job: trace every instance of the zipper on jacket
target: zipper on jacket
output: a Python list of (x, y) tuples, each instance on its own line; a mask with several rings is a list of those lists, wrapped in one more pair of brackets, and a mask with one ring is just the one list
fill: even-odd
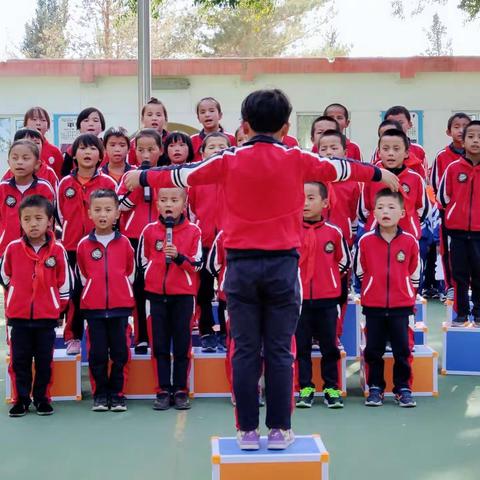
[(389, 242), (387, 248), (387, 286), (386, 291), (387, 295), (386, 300), (386, 307), (388, 310), (389, 306), (389, 299), (390, 279), (390, 250), (391, 242)]
[(109, 291), (108, 272), (108, 257), (107, 253), (108, 245), (107, 246), (104, 250), (105, 250), (105, 272), (106, 292), (106, 315), (108, 318), (109, 300)]
[(166, 268), (164, 277), (163, 282), (163, 293), (165, 296), (167, 295), (166, 290), (166, 281), (169, 270), (170, 264), (166, 264)]
[[(33, 320), (34, 318), (34, 300), (32, 296), (32, 299), (30, 311), (30, 320)], [(35, 274), (35, 268), (36, 262), (34, 261), (33, 260), (34, 272), (32, 276), (32, 280), (35, 280), (36, 275)]]
[(469, 218), (468, 231), (471, 231), (471, 227), (472, 211), (473, 194), (474, 186), (474, 182), (475, 176), (472, 181), (470, 194), (469, 211)]

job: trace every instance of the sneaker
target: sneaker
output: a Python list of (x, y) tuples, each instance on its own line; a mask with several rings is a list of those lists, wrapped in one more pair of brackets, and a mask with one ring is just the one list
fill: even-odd
[(259, 431), (257, 428), (256, 430), (246, 431), (237, 430), (237, 444), (241, 450), (259, 450), (260, 446), (260, 436)]
[(295, 438), (294, 434), (292, 429), (287, 430), (279, 429), (270, 429), (268, 436), (267, 443), (267, 448), (270, 450), (283, 450), (295, 442)]
[(188, 393), (183, 391), (176, 391), (173, 397), (174, 401), (174, 408), (177, 410), (187, 410), (191, 408), (191, 406), (189, 398)]
[(168, 410), (170, 407), (170, 394), (167, 392), (164, 392), (157, 394), (152, 407), (155, 410)]
[(81, 341), (79, 340), (74, 339), (67, 342), (66, 354), (69, 355), (77, 355), (81, 353)]
[(408, 389), (404, 388), (399, 390), (399, 393), (395, 394), (395, 400), (397, 404), (401, 407), (406, 408), (411, 408), (416, 407), (416, 403), (412, 396), (412, 392)]
[(391, 343), (392, 342), (388, 341), (387, 340), (385, 348), (385, 352), (390, 353), (392, 352), (392, 348)]
[(108, 401), (106, 396), (97, 396), (99, 397), (94, 397), (93, 405), (91, 410), (97, 412), (105, 412), (109, 410), (109, 406)]
[(344, 407), (343, 400), (341, 396), (341, 391), (337, 389), (331, 388), (328, 388), (324, 389), (324, 402), (327, 406), (329, 408), (333, 408), (337, 409), (342, 408)]
[(454, 295), (455, 297), (454, 288), (452, 287), (450, 288), (448, 288), (448, 289), (445, 296), (446, 296), (446, 300), (453, 301), (454, 301)]
[(146, 355), (148, 352), (148, 343), (146, 342), (139, 342), (134, 348), (134, 353), (138, 355)]
[(217, 335), (217, 349), (224, 351), (228, 350), (227, 349), (226, 338), (226, 334), (221, 334), (221, 333)]
[(299, 408), (311, 408), (314, 402), (314, 400), (315, 388), (311, 387), (305, 387), (300, 390), (299, 398), (298, 399), (296, 403), (296, 407)]
[(365, 405), (374, 407), (383, 405), (384, 398), (384, 394), (382, 390), (380, 388), (376, 387), (372, 387), (369, 389), (369, 393), (367, 398), (365, 401)]
[(37, 415), (44, 416), (48, 416), (53, 414), (54, 410), (51, 404), (48, 402), (43, 401), (35, 404), (36, 410)]
[(259, 387), (259, 407), (264, 407), (265, 405), (265, 392), (263, 388)]
[(209, 334), (201, 336), (200, 340), (201, 344), (201, 351), (205, 353), (211, 353), (216, 352), (217, 348), (217, 339), (215, 334)]
[(468, 320), (467, 316), (458, 316), (454, 319), (452, 319), (451, 323), (451, 327), (464, 327), (466, 324)]
[(312, 351), (320, 351), (319, 341), (316, 339), (312, 338)]
[(28, 413), (29, 409), (23, 402), (18, 402), (13, 405), (9, 411), (9, 416), (12, 417), (20, 417), (24, 416)]
[(337, 348), (340, 350), (345, 350), (344, 346), (340, 340), (339, 336), (338, 338), (337, 336)]
[(127, 411), (127, 409), (126, 400), (124, 396), (115, 395), (114, 397), (113, 395), (110, 404), (110, 410), (113, 412), (123, 412)]

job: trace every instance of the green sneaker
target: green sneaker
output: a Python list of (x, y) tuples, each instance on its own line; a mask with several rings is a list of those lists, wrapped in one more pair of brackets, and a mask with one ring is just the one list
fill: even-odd
[(329, 408), (342, 408), (344, 407), (343, 400), (341, 396), (341, 391), (337, 389), (330, 388), (326, 388), (325, 390), (324, 388), (324, 402), (327, 406)]
[(306, 387), (302, 389), (301, 388), (299, 397), (296, 403), (296, 407), (301, 408), (311, 408), (313, 404), (314, 400), (315, 388), (311, 387)]

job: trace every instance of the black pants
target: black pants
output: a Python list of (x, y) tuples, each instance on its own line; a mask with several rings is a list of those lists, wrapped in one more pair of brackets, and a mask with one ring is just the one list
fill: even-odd
[(480, 239), (476, 239), (454, 236), (450, 236), (450, 256), (452, 275), (455, 291), (455, 308), (458, 316), (466, 316), (470, 314), (470, 309), (468, 291), (471, 286), (472, 292), (472, 296), (473, 308), (471, 313), (476, 317), (480, 317)]
[(338, 311), (336, 306), (324, 306), (312, 304), (307, 300), (302, 304), (302, 312), (297, 326), (296, 335), (298, 374), (300, 388), (311, 387), (315, 388), (315, 384), (312, 381), (312, 364), (311, 357), (312, 337), (318, 339), (321, 353), (322, 354), (321, 363), (322, 376), (324, 383), (323, 388), (338, 388), (338, 367), (337, 363), (340, 358), (340, 352), (337, 346), (337, 323)]
[(440, 242), (443, 268), (444, 272), (444, 280), (446, 289), (452, 287), (452, 275), (450, 259), (450, 249), (448, 233), (447, 229), (444, 226), (444, 211), (440, 210), (441, 225), (440, 226)]
[(200, 307), (200, 316), (198, 326), (200, 335), (213, 334), (214, 319), (212, 309), (212, 301), (214, 297), (214, 278), (206, 267), (209, 250), (208, 248), (203, 248), (203, 265), (200, 271), (200, 284), (197, 299), (198, 306)]
[(400, 389), (405, 388), (411, 389), (412, 373), (411, 367), (412, 357), (411, 351), (413, 344), (413, 336), (409, 327), (409, 319), (408, 315), (389, 316), (385, 315), (372, 315), (366, 314), (366, 345), (364, 353), (364, 358), (367, 368), (367, 383), (369, 387), (375, 386), (385, 390), (386, 384), (384, 378), (384, 363), (383, 356), (385, 352), (386, 340), (390, 339), (394, 359), (393, 374), (394, 393), (397, 393)]
[[(68, 341), (73, 339), (82, 340), (84, 332), (84, 318), (80, 309), (80, 303), (82, 291), (82, 286), (79, 278), (74, 274), (74, 283), (66, 317), (67, 319), (64, 335), (65, 341)], [(76, 257), (76, 251), (67, 251), (67, 254), (70, 266), (73, 272), (76, 272), (76, 266), (77, 262)]]
[(228, 267), (226, 275), (225, 288), (228, 300), (228, 310), (231, 336), (233, 344), (232, 363), (233, 389), (236, 401), (237, 428), (246, 431), (256, 429), (259, 424), (258, 384), (262, 369), (261, 349), (263, 344), (265, 370), (266, 416), (266, 424), (268, 428), (276, 428), (287, 429), (291, 428), (291, 416), (293, 401), (293, 364), (292, 343), (300, 313), (300, 285), (298, 279), (298, 257), (287, 254), (279, 256), (258, 256), (251, 258), (241, 258), (231, 255), (227, 255)]
[[(52, 377), (52, 368), (55, 337), (55, 331), (54, 327), (21, 327), (13, 326), (11, 330), (10, 342), (11, 356), (9, 371), (14, 389), (13, 398), (14, 402), (20, 401), (26, 405), (30, 405), (30, 393), (32, 392), (34, 402), (37, 403), (49, 401), (49, 397), (48, 388), (51, 383)], [(33, 380), (32, 367), (32, 361), (35, 360), (35, 377)]]
[(226, 325), (226, 316), (227, 304), (225, 300), (218, 300), (218, 317), (220, 329), (220, 333), (225, 335), (227, 334)]
[[(148, 342), (148, 337), (145, 306), (146, 300), (144, 274), (138, 269), (137, 269), (132, 287), (134, 294), (136, 305), (136, 309), (134, 313), (135, 319), (135, 333), (134, 331), (135, 344), (143, 342)], [(135, 258), (137, 258), (138, 246), (138, 239), (129, 238), (130, 242), (135, 252)]]
[[(194, 297), (190, 295), (166, 295), (148, 299), (150, 310), (148, 321), (150, 344), (153, 350), (152, 359), (155, 365), (158, 383), (157, 392), (174, 392), (179, 390), (188, 391), (188, 375), (190, 366), (191, 348), (191, 326), (193, 317)], [(171, 347), (173, 343), (173, 381), (172, 383), (171, 354)]]
[[(130, 328), (128, 322), (128, 317), (115, 317), (111, 318), (96, 318), (87, 320), (88, 324), (87, 337), (89, 370), (92, 389), (94, 397), (107, 396), (123, 396), (123, 391), (125, 386), (128, 370), (127, 370), (130, 357)], [(109, 371), (109, 358), (111, 361), (110, 374)]]

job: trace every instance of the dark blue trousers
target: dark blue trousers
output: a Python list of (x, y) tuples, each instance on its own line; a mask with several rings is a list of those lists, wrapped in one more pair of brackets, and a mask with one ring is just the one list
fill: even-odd
[(261, 351), (263, 346), (266, 405), (266, 424), (268, 428), (276, 428), (287, 429), (291, 428), (291, 421), (293, 386), (293, 365), (292, 340), (294, 336), (300, 312), (301, 299), (298, 269), (298, 256), (292, 252), (279, 253), (273, 256), (270, 251), (250, 257), (227, 253), (228, 266), (226, 274), (225, 289), (227, 295), (231, 334), (233, 346), (232, 365), (233, 389), (236, 401), (237, 428), (246, 431), (256, 429), (259, 425), (258, 383), (262, 370), (262, 362)]

